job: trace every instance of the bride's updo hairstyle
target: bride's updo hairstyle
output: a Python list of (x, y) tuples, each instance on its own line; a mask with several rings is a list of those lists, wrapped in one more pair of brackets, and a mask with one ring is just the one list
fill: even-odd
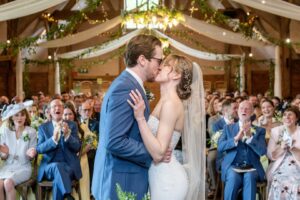
[(188, 99), (191, 95), (191, 86), (193, 74), (193, 66), (191, 61), (187, 58), (183, 56), (177, 55), (172, 54), (172, 55), (167, 56), (165, 60), (164, 61), (163, 65), (169, 65), (173, 67), (173, 71), (174, 69), (177, 73), (181, 74), (181, 79), (178, 85), (177, 86), (177, 93), (180, 99), (184, 100)]

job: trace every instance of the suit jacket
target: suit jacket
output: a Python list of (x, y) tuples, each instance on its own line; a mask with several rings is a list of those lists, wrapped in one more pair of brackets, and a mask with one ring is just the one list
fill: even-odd
[[(37, 152), (40, 154), (44, 154), (38, 171), (38, 181), (40, 181), (44, 178), (45, 168), (49, 162), (50, 164), (57, 151), (57, 148), (61, 148), (60, 145), (56, 145), (52, 138), (54, 129), (52, 121), (43, 124), (39, 126), (38, 131), (38, 139)], [(63, 151), (66, 162), (70, 167), (74, 169), (76, 179), (79, 180), (82, 176), (79, 158), (78, 159), (77, 153), (80, 151), (81, 145), (80, 141), (78, 137), (78, 129), (76, 123), (71, 121), (67, 121), (68, 125), (71, 130), (71, 133), (68, 139), (65, 142), (63, 137), (59, 139), (63, 139), (62, 146), (63, 144)]]
[[(275, 170), (279, 167), (283, 160), (287, 152), (287, 150), (286, 149), (282, 149), (278, 143), (280, 139), (280, 135), (282, 134), (284, 130), (284, 126), (282, 125), (283, 126), (276, 127), (271, 130), (271, 136), (268, 145), (267, 155), (271, 162), (267, 170), (267, 179), (270, 180), (272, 179), (272, 175)], [(297, 165), (300, 166), (300, 128), (298, 125), (296, 131), (292, 136), (292, 138), (294, 141), (290, 150), (291, 153), (295, 159)]]
[[(96, 199), (112, 199), (109, 192), (113, 191), (116, 183), (124, 182), (127, 176), (125, 175), (130, 173), (143, 174), (148, 173), (148, 169), (151, 163), (152, 159), (144, 145), (140, 134), (137, 122), (134, 117), (133, 110), (128, 103), (126, 99), (131, 99), (129, 95), (130, 91), (133, 90), (138, 89), (142, 95), (146, 105), (145, 116), (146, 120), (148, 120), (150, 113), (150, 111), (147, 99), (142, 88), (133, 76), (128, 71), (123, 71), (120, 76), (115, 79), (106, 94), (102, 103), (100, 125), (100, 142), (97, 151), (95, 160), (93, 181), (92, 184), (92, 193)], [(131, 186), (144, 184), (148, 188), (148, 180), (133, 180), (127, 180), (127, 183), (133, 185)]]
[[(234, 142), (234, 138), (237, 134), (239, 131), (239, 124), (238, 122), (233, 124), (227, 125), (224, 127), (223, 132), (219, 139), (218, 144), (218, 153), (225, 154), (223, 159), (221, 168), (222, 174), (222, 180), (225, 181), (226, 173), (229, 168), (232, 164), (237, 154), (237, 146)], [(264, 180), (265, 178), (265, 173), (263, 168), (260, 162), (260, 156), (266, 154), (267, 148), (266, 149), (265, 134), (265, 129), (260, 127), (254, 126), (252, 125), (253, 128), (255, 128), (256, 132), (253, 136), (252, 141), (248, 144), (247, 144), (250, 150), (248, 153), (248, 159), (249, 159), (251, 163), (257, 171), (259, 179), (260, 180)], [(240, 142), (242, 141), (237, 141)]]
[(212, 129), (213, 133), (217, 133), (216, 132), (223, 129), (226, 124), (225, 119), (224, 121), (224, 117), (221, 117), (221, 118), (216, 121), (216, 122), (212, 124)]
[(88, 128), (91, 130), (89, 131), (95, 132), (98, 137), (99, 135), (99, 122), (94, 119), (89, 118), (91, 119), (89, 119)]

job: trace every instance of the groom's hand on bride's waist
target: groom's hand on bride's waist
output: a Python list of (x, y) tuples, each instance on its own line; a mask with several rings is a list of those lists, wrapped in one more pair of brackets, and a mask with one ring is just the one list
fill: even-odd
[(171, 159), (172, 152), (172, 148), (169, 147), (166, 152), (162, 160), (162, 162), (164, 162), (169, 163)]

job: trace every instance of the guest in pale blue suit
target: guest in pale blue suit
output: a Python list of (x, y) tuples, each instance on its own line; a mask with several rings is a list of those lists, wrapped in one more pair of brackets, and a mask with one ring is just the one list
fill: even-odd
[(126, 48), (125, 56), (126, 70), (122, 72), (120, 76), (116, 78), (105, 95), (101, 110), (100, 129), (100, 142), (96, 154), (94, 169), (94, 174), (92, 182), (92, 194), (98, 200), (117, 200), (116, 188), (116, 184), (120, 185), (123, 191), (131, 192), (137, 195), (137, 199), (140, 200), (148, 192), (148, 169), (152, 160), (142, 141), (137, 122), (134, 117), (133, 110), (127, 102), (130, 98), (129, 94), (131, 90), (138, 90), (143, 96), (146, 103), (145, 117), (147, 121), (150, 113), (149, 105), (144, 90), (143, 81), (153, 81), (158, 74), (159, 66), (162, 60), (163, 52), (161, 47), (161, 43), (156, 37), (148, 35), (139, 35), (130, 40)]
[[(223, 132), (218, 142), (218, 153), (225, 154), (221, 167), (222, 179), (225, 183), (224, 200), (233, 200), (237, 199), (239, 189), (242, 188), (243, 192), (243, 200), (255, 200), (256, 194), (256, 182), (261, 181), (265, 179), (265, 173), (260, 161), (260, 157), (266, 154), (265, 130), (266, 129), (251, 125), (251, 121), (250, 118), (253, 112), (253, 105), (248, 101), (244, 101), (239, 104), (238, 112), (239, 118), (239, 122), (224, 127)], [(244, 169), (250, 167), (254, 168), (256, 170), (249, 172), (237, 172), (233, 170), (236, 168)]]
[(44, 179), (48, 180), (53, 181), (53, 187), (52, 191), (54, 200), (61, 200), (65, 198), (70, 199), (74, 199), (71, 195), (71, 186), (72, 180), (79, 180), (82, 176), (79, 159), (77, 155), (80, 149), (81, 145), (80, 141), (78, 137), (78, 128), (74, 121), (62, 121), (63, 111), (63, 104), (61, 100), (57, 99), (51, 101), (50, 106), (50, 112), (52, 120), (41, 125), (38, 130), (38, 139), (37, 152), (44, 155), (39, 168), (37, 180), (40, 182)]

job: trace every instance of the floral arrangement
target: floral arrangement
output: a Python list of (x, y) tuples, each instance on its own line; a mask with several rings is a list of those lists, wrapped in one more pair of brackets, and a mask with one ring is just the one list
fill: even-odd
[[(119, 200), (136, 200), (137, 198), (136, 199), (136, 194), (134, 194), (130, 192), (126, 192), (122, 191), (121, 186), (118, 184), (116, 184), (116, 188), (117, 194)], [(145, 195), (142, 200), (150, 200), (150, 196), (149, 193)]]
[(212, 137), (211, 140), (211, 144), (213, 148), (217, 148), (218, 142), (219, 139), (223, 132), (223, 130), (221, 130), (217, 131)]
[(29, 136), (28, 132), (24, 131), (26, 132), (23, 132), (22, 137), (25, 143), (26, 142), (30, 140), (30, 136)]
[(185, 20), (183, 14), (175, 9), (171, 10), (165, 7), (156, 6), (152, 6), (149, 10), (144, 11), (140, 10), (136, 11), (137, 10), (126, 12), (124, 12), (122, 18), (122, 26), (125, 24), (133, 24), (131, 23), (137, 24), (137, 26), (142, 28), (146, 27), (146, 28), (150, 29), (154, 27), (158, 27), (159, 29), (166, 30), (168, 27), (171, 28), (174, 26), (176, 26), (181, 22)]
[(84, 148), (86, 145), (90, 145), (91, 147), (91, 149), (97, 149), (98, 143), (98, 139), (96, 133), (92, 132), (91, 133), (90, 131), (84, 139), (83, 144)]
[(38, 127), (43, 123), (44, 123), (44, 120), (42, 118), (38, 117), (34, 117), (31, 119), (31, 123), (30, 126), (36, 130), (37, 131), (38, 131)]
[(289, 134), (286, 128), (284, 128), (280, 134), (278, 138), (278, 140), (276, 144), (279, 145), (281, 145), (283, 142), (288, 143), (288, 146), (292, 146), (292, 139)]

